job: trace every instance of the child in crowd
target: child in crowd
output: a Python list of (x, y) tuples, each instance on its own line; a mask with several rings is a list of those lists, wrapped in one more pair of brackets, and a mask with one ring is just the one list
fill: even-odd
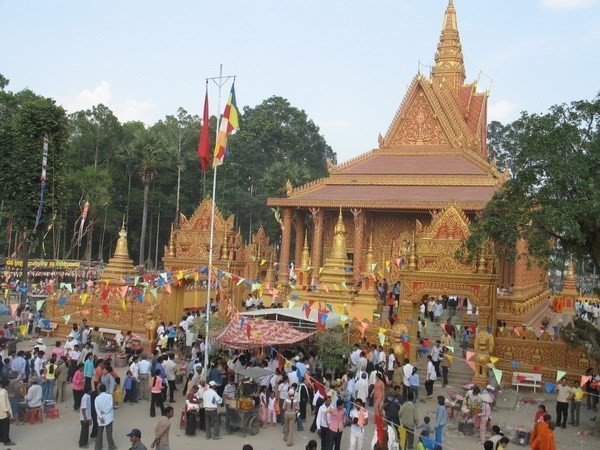
[(266, 386), (262, 386), (260, 390), (259, 401), (259, 412), (260, 426), (265, 429), (268, 418), (268, 412), (267, 414), (268, 409), (267, 388)]
[(115, 384), (113, 394), (113, 399), (114, 409), (118, 409), (123, 396), (120, 377), (115, 377)]
[(128, 370), (126, 374), (126, 377), (124, 381), (123, 388), (125, 392), (125, 397), (124, 395), (123, 403), (127, 403), (128, 401), (131, 403), (135, 402), (134, 401), (133, 394), (133, 384), (134, 380), (133, 377), (132, 372)]
[(430, 437), (431, 429), (430, 422), (430, 418), (429, 416), (425, 416), (423, 420), (423, 423), (417, 426), (417, 430), (418, 429), (422, 431), (418, 434), (421, 436), (428, 438)]
[(267, 409), (267, 418), (266, 423), (271, 423), (275, 427), (277, 424), (277, 415), (279, 411), (279, 404), (275, 396), (275, 392), (272, 391), (268, 400)]

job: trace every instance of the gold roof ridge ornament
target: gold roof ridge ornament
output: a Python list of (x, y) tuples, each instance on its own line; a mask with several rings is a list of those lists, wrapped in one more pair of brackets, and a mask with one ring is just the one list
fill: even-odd
[(434, 84), (439, 85), (446, 85), (457, 89), (464, 85), (466, 76), (463, 57), (458, 28), (456, 11), (452, 0), (450, 0), (444, 15), (444, 21), (440, 39), (435, 56), (435, 64), (431, 71), (431, 77)]

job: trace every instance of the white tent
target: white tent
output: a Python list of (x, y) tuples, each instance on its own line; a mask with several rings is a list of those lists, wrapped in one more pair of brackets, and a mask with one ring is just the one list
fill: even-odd
[[(285, 321), (298, 328), (305, 329), (312, 329), (316, 328), (319, 315), (317, 307), (311, 308), (308, 318), (301, 307), (295, 307), (293, 308), (274, 308), (255, 310), (239, 313), (243, 316), (254, 317), (263, 317), (267, 319)], [(335, 313), (329, 312), (325, 324), (327, 329), (335, 327), (340, 325), (340, 321), (341, 315)]]

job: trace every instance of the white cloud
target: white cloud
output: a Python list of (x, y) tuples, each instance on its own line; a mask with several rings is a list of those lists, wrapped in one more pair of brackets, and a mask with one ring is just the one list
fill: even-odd
[(58, 102), (64, 106), (69, 112), (73, 112), (81, 110), (89, 109), (101, 103), (109, 107), (118, 118), (123, 122), (134, 120), (138, 120), (150, 125), (155, 119), (155, 105), (151, 102), (132, 99), (127, 99), (116, 102), (112, 100), (111, 85), (106, 81), (102, 80), (99, 85), (91, 89), (82, 89), (78, 94), (66, 96), (58, 99)]
[(591, 6), (595, 4), (597, 0), (543, 0), (542, 2), (545, 7), (553, 9), (578, 9), (585, 8)]
[(499, 100), (490, 105), (488, 109), (488, 121), (498, 121), (502, 123), (513, 121), (515, 119), (518, 112), (517, 105), (514, 103), (507, 100)]

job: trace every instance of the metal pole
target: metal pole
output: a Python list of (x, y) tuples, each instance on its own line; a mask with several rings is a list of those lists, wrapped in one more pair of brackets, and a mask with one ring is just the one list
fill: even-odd
[[(208, 282), (206, 300), (206, 315), (205, 338), (205, 349), (204, 360), (205, 380), (208, 375), (209, 365), (209, 331), (211, 308), (211, 294), (212, 272), (214, 244), (214, 222), (215, 216), (216, 194), (217, 166), (216, 167), (213, 162), (213, 175), (212, 198), (211, 220), (210, 231), (210, 242), (208, 276)], [(217, 84), (218, 88), (218, 104), (217, 111), (220, 111), (221, 99), (221, 91), (222, 87), (227, 80), (234, 76), (229, 76), (223, 77), (222, 73), (223, 69), (222, 63), (220, 66), (219, 77), (211, 78), (207, 78), (207, 81), (211, 80)], [(217, 126), (215, 131), (215, 135), (218, 136), (221, 119), (221, 115), (218, 115)]]

